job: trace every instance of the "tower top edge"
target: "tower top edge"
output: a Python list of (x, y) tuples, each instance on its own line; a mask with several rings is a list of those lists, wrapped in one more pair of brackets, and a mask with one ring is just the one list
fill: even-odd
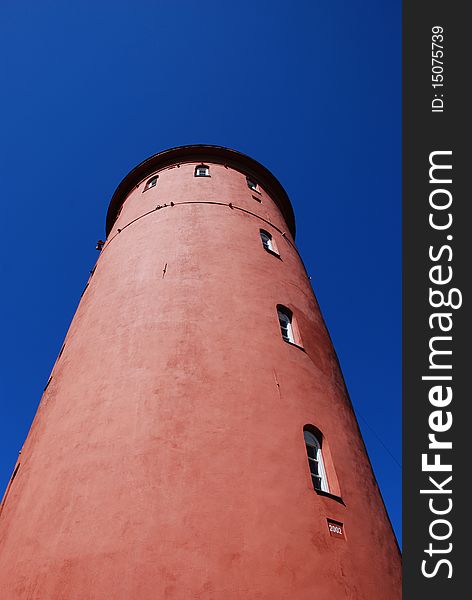
[(112, 197), (108, 208), (106, 220), (106, 234), (109, 235), (121, 207), (129, 193), (143, 180), (157, 171), (170, 166), (192, 162), (212, 163), (221, 164), (240, 171), (256, 181), (265, 189), (280, 209), (290, 231), (295, 238), (295, 219), (293, 209), (289, 198), (285, 190), (279, 181), (269, 170), (256, 160), (238, 151), (229, 148), (213, 145), (199, 144), (175, 147), (157, 153), (144, 160), (129, 172), (122, 180), (116, 189)]

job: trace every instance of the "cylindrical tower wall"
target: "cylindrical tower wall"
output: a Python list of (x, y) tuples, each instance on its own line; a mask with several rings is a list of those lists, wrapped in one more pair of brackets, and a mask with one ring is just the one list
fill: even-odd
[[(108, 237), (78, 308), (21, 455), (19, 467), (5, 497), (0, 518), (0, 584), (5, 598), (130, 599), (301, 600), (324, 599), (399, 600), (401, 559), (341, 376), (337, 360), (302, 262), (294, 245), (287, 209), (271, 182), (257, 181), (256, 191), (247, 187), (245, 163), (214, 161), (196, 148), (174, 164), (148, 166), (115, 204)], [(309, 423), (322, 435), (322, 449), (329, 493), (313, 490), (302, 429)], [(293, 314), (294, 344), (283, 340), (276, 306), (283, 305)], [(342, 524), (343, 538), (330, 535), (328, 519)], [(272, 235), (273, 252), (263, 247), (260, 229)], [(195, 168), (204, 160), (210, 176), (195, 178)], [(148, 180), (158, 174), (156, 186), (146, 189)]]

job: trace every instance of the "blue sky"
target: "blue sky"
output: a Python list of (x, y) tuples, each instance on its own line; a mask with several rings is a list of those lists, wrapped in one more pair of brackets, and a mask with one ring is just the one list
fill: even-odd
[(2, 329), (0, 395), (0, 489), (4, 490), (96, 256), (95, 241), (104, 237), (105, 210), (116, 185), (130, 169), (154, 152), (182, 144), (207, 143), (228, 146), (246, 153), (263, 163), (280, 179), (292, 200), (297, 220), (297, 241), (337, 352), (373, 466), (397, 536), (401, 542), (401, 424), (401, 3), (397, 1), (251, 1), (94, 1), (2, 0), (0, 7), (1, 95), (0, 171), (2, 208), (0, 313), (4, 316)]

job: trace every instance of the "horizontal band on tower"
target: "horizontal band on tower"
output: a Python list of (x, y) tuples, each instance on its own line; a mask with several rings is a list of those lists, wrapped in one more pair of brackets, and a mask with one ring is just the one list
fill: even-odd
[(284, 188), (271, 172), (257, 161), (242, 153), (225, 147), (202, 144), (176, 147), (156, 154), (145, 160), (133, 169), (121, 182), (117, 188), (109, 204), (106, 221), (106, 232), (108, 237), (122, 205), (129, 194), (142, 180), (159, 170), (174, 165), (195, 162), (221, 164), (242, 172), (247, 176), (255, 179), (266, 191), (279, 208), (293, 237), (295, 238), (295, 219), (292, 205)]

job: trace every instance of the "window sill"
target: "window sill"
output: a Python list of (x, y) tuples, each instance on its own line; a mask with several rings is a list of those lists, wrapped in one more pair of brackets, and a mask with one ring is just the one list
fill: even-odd
[[(299, 349), (305, 353), (306, 353), (305, 349), (300, 345), (294, 342), (289, 341), (284, 338), (282, 338), (284, 342)], [(327, 492), (322, 492), (325, 493)]]
[(272, 250), (265, 248), (264, 249), (265, 251), (270, 254), (276, 257), (281, 260), (282, 260), (280, 254), (273, 250)]
[(331, 493), (320, 490), (313, 490), (315, 491), (317, 495), (332, 499), (333, 500), (345, 506), (345, 504), (342, 498), (341, 497)]

